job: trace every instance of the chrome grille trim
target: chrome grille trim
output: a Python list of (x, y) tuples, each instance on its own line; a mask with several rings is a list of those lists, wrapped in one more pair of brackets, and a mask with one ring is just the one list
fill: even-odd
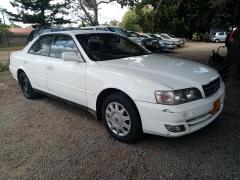
[(220, 77), (216, 78), (216, 79), (212, 81), (207, 84), (202, 85), (203, 90), (206, 97), (209, 97), (214, 94), (219, 90), (221, 81)]

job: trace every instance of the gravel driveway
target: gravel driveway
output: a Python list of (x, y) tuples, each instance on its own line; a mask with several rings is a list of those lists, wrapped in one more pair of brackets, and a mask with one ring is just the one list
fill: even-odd
[[(218, 43), (194, 42), (188, 42), (185, 48), (179, 48), (166, 54), (166, 55), (171, 56), (183, 58), (196, 61), (202, 63), (207, 64), (210, 56), (212, 55), (212, 50), (218, 51), (216, 50), (221, 46), (225, 46), (224, 43)], [(226, 54), (226, 48), (222, 48), (219, 50), (219, 54), (225, 56)]]
[(107, 132), (104, 127), (102, 122), (95, 119), (92, 115), (85, 111), (71, 105), (44, 96), (36, 100), (28, 100), (24, 98), (17, 83), (12, 78), (9, 72), (0, 73), (0, 179), (87, 179), (182, 179), (240, 179), (240, 103), (239, 99), (240, 95), (240, 86), (236, 83), (227, 83), (227, 90), (225, 107), (220, 117), (213, 123), (207, 127), (193, 134), (183, 137), (175, 139), (171, 139), (149, 135), (145, 135), (141, 141), (136, 144), (127, 144), (121, 143), (113, 139)]

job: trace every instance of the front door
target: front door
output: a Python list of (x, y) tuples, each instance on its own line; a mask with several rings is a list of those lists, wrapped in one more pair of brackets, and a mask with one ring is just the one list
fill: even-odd
[(65, 52), (75, 52), (79, 54), (79, 51), (71, 36), (66, 35), (62, 35), (58, 34), (60, 35), (55, 35), (55, 37), (50, 50), (50, 56), (46, 64), (47, 83), (50, 93), (70, 101), (86, 106), (85, 82), (86, 62), (64, 61), (63, 62), (62, 55)]

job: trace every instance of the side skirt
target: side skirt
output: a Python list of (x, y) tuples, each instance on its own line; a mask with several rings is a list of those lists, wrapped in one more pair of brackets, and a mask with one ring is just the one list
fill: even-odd
[(46, 93), (46, 92), (40, 90), (34, 89), (34, 92), (45, 95), (51, 98), (65, 102), (67, 104), (77, 107), (89, 112), (90, 113), (97, 119), (98, 119), (96, 113), (96, 111), (87, 107), (73, 102), (62, 98), (51, 94), (50, 93)]

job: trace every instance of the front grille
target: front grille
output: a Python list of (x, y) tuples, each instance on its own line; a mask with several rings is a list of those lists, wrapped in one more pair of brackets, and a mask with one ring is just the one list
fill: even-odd
[(214, 80), (209, 83), (202, 86), (206, 97), (208, 97), (212, 95), (218, 91), (220, 87), (220, 77)]

